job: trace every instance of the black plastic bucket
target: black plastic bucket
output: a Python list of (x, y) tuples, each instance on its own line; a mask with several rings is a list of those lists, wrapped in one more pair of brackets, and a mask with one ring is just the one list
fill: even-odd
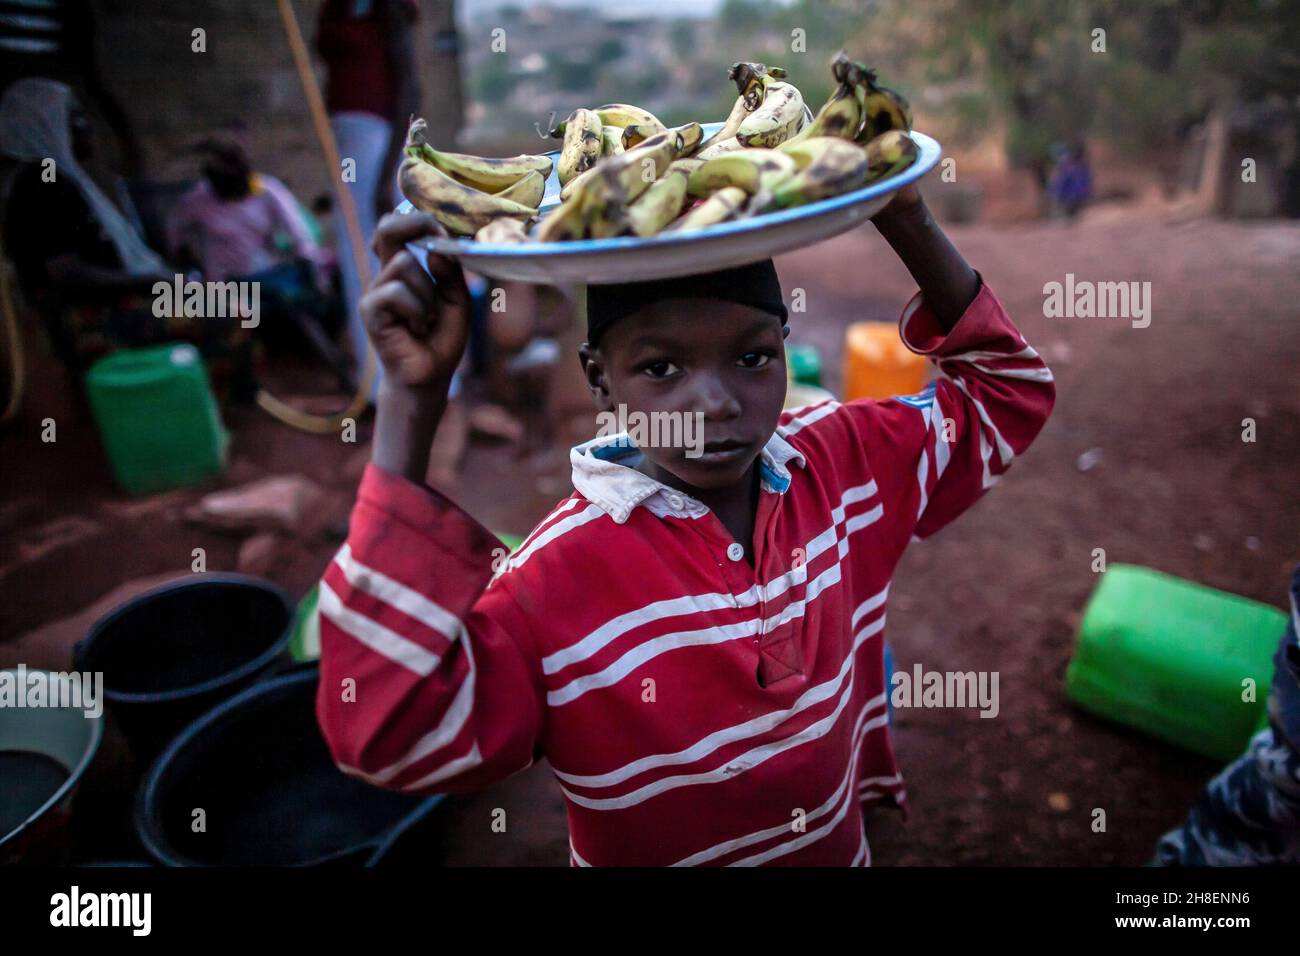
[(131, 599), (98, 621), (74, 650), (77, 671), (104, 672), (104, 699), (142, 765), (153, 757), (181, 728), (219, 702), (289, 660), (287, 647), (292, 634), (293, 606), (285, 592), (267, 581), (235, 574), (204, 574), (178, 579)]
[[(185, 729), (163, 751), (143, 779), (136, 799), (135, 826), (144, 848), (162, 864), (172, 866), (219, 865), (363, 865), (394, 829), (410, 820), (429, 798), (386, 791), (345, 775), (335, 767), (315, 720), (315, 704), (318, 669), (310, 665), (258, 684), (225, 701)], [(203, 819), (203, 832), (194, 832), (197, 819)]]
[(402, 868), (427, 868), (440, 851), (445, 835), (444, 817), (435, 810), (444, 799), (445, 795), (435, 795), (428, 798), (407, 817), (393, 828), (371, 853), (365, 863), (367, 867)]

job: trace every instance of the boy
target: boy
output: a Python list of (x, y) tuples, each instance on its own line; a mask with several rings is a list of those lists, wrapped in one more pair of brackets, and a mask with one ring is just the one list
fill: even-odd
[(423, 485), (429, 445), (465, 342), (468, 302), (462, 276), (452, 261), (430, 256), (436, 287), (404, 245), (436, 230), (428, 216), (389, 216), (375, 238), (383, 269), (361, 304), (363, 316), (387, 373), (378, 403), (372, 461), (362, 482), (348, 540), (325, 575), (320, 590), (322, 657), (317, 717), (341, 768), (381, 786), (419, 792), (479, 789), (548, 757), (566, 795), (573, 865), (866, 865), (870, 860), (859, 804), (905, 800), (888, 732), (883, 654), (885, 605), (891, 573), (908, 541), (939, 529), (978, 498), (1041, 429), (1055, 397), (1051, 374), (932, 219), (915, 188), (907, 188), (874, 221), (921, 287), (899, 324), (908, 346), (935, 359), (944, 377), (920, 394), (882, 402), (826, 402), (784, 414), (786, 312), (770, 261), (709, 276), (589, 290), (588, 340), (579, 355), (590, 391), (601, 410), (701, 415), (703, 443), (691, 448), (636, 447), (624, 436), (601, 437), (572, 449), (574, 493), (545, 518), (507, 562), (498, 540), (448, 500)]

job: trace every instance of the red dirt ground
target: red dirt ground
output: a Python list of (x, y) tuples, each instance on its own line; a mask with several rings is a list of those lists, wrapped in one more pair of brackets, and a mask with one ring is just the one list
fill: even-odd
[[(1300, 559), (1300, 269), (1300, 226), (1199, 221), (1176, 226), (1119, 215), (1073, 225), (955, 226), (950, 233), (1058, 375), (1058, 401), (1053, 418), (1034, 446), (975, 510), (904, 557), (891, 592), (889, 638), (899, 668), (999, 671), (1002, 714), (983, 721), (972, 711), (896, 711), (896, 743), (913, 808), (909, 823), (883, 810), (868, 821), (875, 864), (1138, 864), (1148, 859), (1154, 840), (1186, 810), (1215, 764), (1082, 714), (1065, 700), (1061, 685), (1081, 610), (1095, 583), (1091, 550), (1104, 547), (1108, 560), (1138, 563), (1281, 606), (1290, 570)], [(240, 539), (185, 523), (180, 513), (204, 488), (129, 503), (112, 488), (89, 418), (70, 403), (57, 370), (38, 355), (22, 416), (0, 436), (0, 663), (59, 664), (67, 639), (15, 642), (18, 636), (89, 605), (128, 579), (188, 571), (192, 547), (206, 547), (209, 570), (233, 569)], [(854, 320), (896, 318), (913, 285), (887, 248), (869, 227), (777, 261), (784, 287), (806, 289), (808, 312), (793, 317), (792, 341), (819, 345), (833, 389), (843, 326)], [(227, 485), (272, 473), (300, 472), (329, 488), (326, 529), (308, 539), (287, 542), (273, 577), (297, 596), (315, 581), (337, 544), (357, 478), (358, 446), (291, 431), (251, 407), (226, 414), (235, 439)], [(434, 856), (445, 863), (565, 864), (567, 851), (562, 800), (544, 765), (478, 795), (444, 803), (445, 837)], [(566, 455), (522, 464), (504, 447), (473, 444), (454, 496), (495, 530), (524, 533), (568, 488)], [(1081, 279), (1151, 281), (1154, 319), (1145, 330), (1118, 319), (1046, 319), (1041, 288), (1069, 272)], [(110, 739), (81, 800), (122, 807), (130, 791)], [(81, 857), (131, 853), (126, 837), (84, 829)], [(41, 444), (39, 422), (48, 415), (58, 420), (58, 443)], [(507, 834), (491, 832), (491, 811), (507, 809)], [(1075, 462), (1089, 449), (1100, 449), (1096, 467), (1080, 472)], [(1107, 832), (1091, 831), (1095, 807), (1107, 809)], [(1242, 442), (1242, 419), (1257, 422), (1257, 442)]]

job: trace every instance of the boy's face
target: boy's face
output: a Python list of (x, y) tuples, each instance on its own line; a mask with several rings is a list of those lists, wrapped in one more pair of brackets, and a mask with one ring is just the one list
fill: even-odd
[[(608, 327), (595, 350), (584, 345), (580, 353), (588, 384), (601, 410), (616, 412), (621, 404), (631, 423), (636, 412), (642, 421), (681, 422), (672, 434), (694, 437), (691, 446), (660, 447), (651, 442), (637, 442), (648, 461), (692, 488), (716, 490), (740, 483), (774, 431), (787, 393), (784, 340), (787, 330), (775, 316), (749, 306), (711, 299), (660, 300)], [(671, 413), (672, 418), (650, 418), (656, 413)]]

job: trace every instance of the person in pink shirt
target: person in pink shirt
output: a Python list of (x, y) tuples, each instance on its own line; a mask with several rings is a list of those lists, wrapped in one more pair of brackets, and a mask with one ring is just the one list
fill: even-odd
[(202, 142), (198, 148), (204, 154), (203, 177), (178, 202), (167, 224), (167, 249), (173, 260), (193, 264), (207, 281), (222, 281), (257, 274), (296, 259), (310, 263), (314, 285), (322, 291), (328, 287), (328, 252), (314, 241), (294, 197), (282, 182), (269, 174), (254, 172), (245, 147), (232, 135), (225, 134)]

